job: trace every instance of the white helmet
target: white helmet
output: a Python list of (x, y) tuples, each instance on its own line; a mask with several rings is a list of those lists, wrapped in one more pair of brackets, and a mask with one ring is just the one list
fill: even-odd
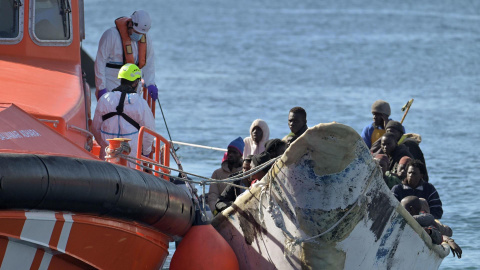
[(131, 17), (133, 24), (133, 29), (138, 32), (144, 34), (146, 34), (149, 30), (151, 26), (151, 20), (149, 15), (146, 11), (142, 10), (136, 10), (131, 16)]

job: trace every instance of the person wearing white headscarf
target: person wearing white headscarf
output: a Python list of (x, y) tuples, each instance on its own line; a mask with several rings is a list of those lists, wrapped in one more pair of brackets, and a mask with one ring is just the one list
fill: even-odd
[(243, 154), (243, 158), (245, 158), (249, 155), (254, 155), (262, 153), (265, 149), (265, 144), (269, 139), (270, 131), (269, 133), (269, 128), (267, 124), (263, 119), (257, 119), (252, 122), (250, 129), (250, 137), (246, 137), (244, 140), (245, 145)]

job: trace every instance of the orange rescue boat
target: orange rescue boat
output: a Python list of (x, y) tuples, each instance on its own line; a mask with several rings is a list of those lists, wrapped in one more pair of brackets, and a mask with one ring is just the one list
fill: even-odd
[[(93, 136), (90, 130), (90, 89), (85, 79), (81, 65), (81, 43), (85, 32), (82, 0), (12, 0), (1, 2), (0, 23), (0, 138), (0, 268), (6, 269), (160, 269), (168, 254), (168, 243), (181, 238), (190, 228), (194, 219), (194, 207), (191, 195), (181, 188), (152, 174), (99, 160), (92, 152)], [(157, 160), (168, 166), (168, 153), (160, 160), (157, 152)]]

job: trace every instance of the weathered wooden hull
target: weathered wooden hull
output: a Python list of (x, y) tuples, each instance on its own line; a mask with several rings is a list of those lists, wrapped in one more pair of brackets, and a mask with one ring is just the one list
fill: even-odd
[(447, 246), (433, 245), (428, 235), (402, 207), (384, 183), (380, 168), (377, 166), (359, 135), (352, 128), (336, 123), (318, 125), (310, 129), (296, 141), (276, 163), (258, 185), (238, 198), (234, 204), (214, 219), (213, 225), (231, 245), (237, 256), (241, 269), (437, 269), (449, 251)]

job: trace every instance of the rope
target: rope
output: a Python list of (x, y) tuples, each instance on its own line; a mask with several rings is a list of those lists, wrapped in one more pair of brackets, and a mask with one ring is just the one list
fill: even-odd
[[(279, 157), (270, 160), (261, 165), (257, 166), (246, 172), (243, 172), (235, 176), (220, 180), (210, 178), (187, 172), (182, 170), (176, 169), (157, 163), (123, 154), (121, 152), (117, 154), (128, 161), (140, 166), (140, 167), (148, 169), (158, 173), (162, 175), (168, 176), (174, 179), (183, 180), (185, 178), (179, 178), (169, 174), (159, 171), (154, 170), (150, 167), (142, 166), (141, 163), (146, 163), (150, 165), (160, 167), (162, 168), (179, 172), (182, 174), (190, 175), (205, 180), (201, 182), (197, 181), (193, 181), (193, 183), (200, 184), (204, 182), (208, 184), (213, 183), (224, 183), (228, 184), (236, 181), (245, 179), (255, 174), (266, 167), (274, 163)], [(241, 186), (237, 186), (245, 189), (249, 189), (248, 188)], [(136, 162), (136, 161), (140, 161), (140, 164)]]
[(167, 132), (169, 136), (171, 142), (172, 140), (169, 130), (165, 117), (163, 111), (161, 104), (159, 99), (157, 97), (157, 101), (159, 105), (159, 107), (161, 111), (162, 115), (167, 131)]
[[(129, 162), (132, 162), (140, 167), (170, 178), (176, 180), (184, 181), (191, 191), (193, 196), (195, 196), (197, 200), (196, 199), (195, 203), (198, 207), (202, 209), (202, 221), (206, 221), (207, 217), (205, 205), (205, 199), (206, 195), (205, 186), (212, 183), (223, 183), (239, 188), (244, 189), (248, 189), (248, 187), (243, 186), (235, 184), (233, 182), (247, 178), (255, 174), (259, 171), (262, 170), (277, 160), (279, 157), (273, 159), (248, 171), (249, 173), (243, 172), (236, 176), (221, 180), (217, 180), (210, 178), (205, 177), (191, 173), (165, 166), (164, 165), (146, 160), (138, 159), (138, 158), (123, 154), (119, 151), (115, 151), (115, 156), (119, 156), (125, 159)], [(202, 194), (203, 196), (202, 205), (204, 207), (200, 207), (200, 200), (195, 188), (190, 187), (190, 183), (202, 185)], [(179, 172), (185, 177), (177, 177), (159, 170), (154, 170), (153, 166), (161, 167), (162, 168)], [(187, 174), (200, 178), (205, 180), (199, 181), (191, 180), (186, 177)], [(172, 154), (175, 159), (179, 159), (174, 152)], [(181, 167), (180, 162), (176, 162), (180, 169)], [(143, 162), (153, 167), (152, 168), (146, 165), (143, 165)]]
[(123, 152), (130, 153), (131, 149), (131, 148), (128, 142), (124, 141), (125, 142), (121, 142), (120, 147), (119, 147), (115, 149), (111, 149), (107, 146), (105, 149), (106, 154), (105, 158), (114, 158), (120, 156), (118, 155), (122, 155)]
[[(307, 238), (298, 238), (300, 237), (287, 238), (286, 241), (287, 242), (285, 248), (285, 256), (291, 255), (295, 251), (295, 247), (300, 244), (306, 242), (311, 242), (315, 239), (320, 237), (330, 232), (331, 231), (341, 223), (350, 213), (357, 205), (359, 201), (365, 197), (362, 193), (357, 199), (350, 209), (335, 223), (328, 229), (325, 231), (317, 235)], [(283, 231), (287, 230), (282, 228), (281, 227), (282, 231)]]
[[(262, 224), (264, 220), (263, 207), (263, 199), (264, 195), (268, 192), (269, 202), (269, 206), (267, 210), (271, 215), (272, 219), (277, 227), (281, 229), (286, 235), (286, 241), (284, 253), (284, 256), (290, 256), (295, 252), (296, 246), (302, 243), (307, 242), (311, 242), (315, 239), (320, 237), (330, 232), (342, 222), (351, 212), (355, 208), (359, 202), (364, 200), (366, 198), (365, 194), (369, 186), (372, 181), (372, 175), (370, 175), (370, 178), (365, 188), (350, 209), (336, 222), (327, 230), (317, 235), (307, 238), (295, 237), (286, 229), (285, 224), (283, 220), (283, 216), (280, 211), (279, 205), (271, 194), (272, 190), (271, 186), (273, 182), (274, 178), (267, 184), (262, 188), (259, 201), (259, 219)], [(277, 164), (274, 165), (278, 166)]]
[[(179, 169), (175, 171), (179, 171), (182, 178), (175, 178), (179, 180), (187, 182), (185, 184), (192, 194), (192, 196), (194, 199), (194, 203), (200, 208), (201, 208), (199, 202), (200, 200), (197, 193), (195, 188), (191, 186), (187, 176), (183, 171), (183, 169), (180, 161), (176, 153), (176, 150), (173, 144), (171, 143), (172, 145), (171, 150), (171, 154), (173, 157)], [(165, 124), (170, 141), (171, 142), (173, 141), (170, 133), (169, 130), (163, 110), (159, 99), (157, 99), (158, 104)], [(204, 203), (205, 199), (201, 200), (203, 201), (202, 221), (206, 221), (207, 217)], [(205, 198), (205, 192), (203, 192), (204, 196), (203, 198)], [(168, 168), (174, 170), (176, 170), (172, 168)], [(160, 164), (156, 165), (159, 166)]]

